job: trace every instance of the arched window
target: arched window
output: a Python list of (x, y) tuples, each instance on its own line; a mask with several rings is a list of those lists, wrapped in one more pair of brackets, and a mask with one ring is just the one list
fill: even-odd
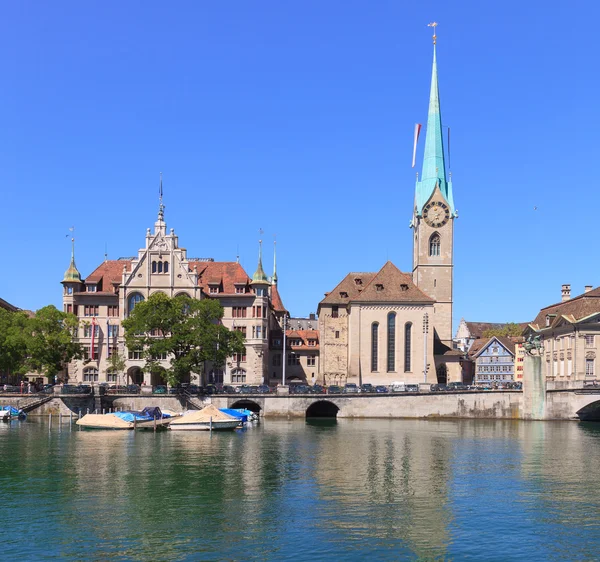
[(245, 383), (246, 381), (246, 371), (243, 369), (235, 369), (231, 371), (231, 382), (234, 383)]
[(169, 268), (169, 264), (166, 260), (164, 263), (163, 261), (163, 271), (164, 273), (168, 273)]
[(158, 269), (158, 273), (162, 273), (163, 271), (163, 262), (160, 262), (160, 260), (157, 264)]
[(440, 256), (440, 250), (441, 244), (440, 237), (438, 233), (434, 233), (430, 238), (429, 243), (429, 256)]
[(152, 273), (156, 273), (157, 271), (157, 263), (156, 261), (152, 261), (152, 264), (151, 269)]
[(395, 335), (396, 317), (396, 313), (390, 312), (387, 318), (388, 327), (387, 342), (387, 371), (395, 371)]
[(372, 325), (372, 331), (371, 354), (371, 371), (376, 372), (378, 369), (378, 332), (379, 324), (375, 322)]
[(405, 323), (404, 346), (404, 372), (411, 372), (411, 341), (412, 333), (411, 335), (412, 327), (412, 323)]
[(140, 293), (133, 293), (133, 294), (129, 296), (128, 303), (128, 312), (131, 313), (131, 312), (137, 303), (141, 302), (145, 299), (144, 298)]

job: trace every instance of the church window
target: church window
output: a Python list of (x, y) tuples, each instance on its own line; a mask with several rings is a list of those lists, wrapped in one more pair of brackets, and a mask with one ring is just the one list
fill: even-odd
[(163, 271), (164, 273), (168, 273), (169, 269), (169, 264), (166, 260), (164, 263), (163, 261)]
[(136, 304), (143, 301), (144, 297), (140, 294), (138, 293), (134, 293), (129, 297), (128, 302), (128, 312), (131, 313)]
[(371, 353), (371, 371), (376, 372), (378, 369), (378, 332), (379, 324), (375, 322), (372, 325), (372, 330)]
[(404, 357), (404, 372), (411, 372), (411, 350), (412, 324), (408, 322), (405, 326)]
[(162, 273), (163, 271), (163, 262), (159, 262), (161, 261), (157, 262), (157, 271), (158, 273)]
[(157, 263), (156, 261), (152, 261), (151, 270), (152, 273), (156, 273), (157, 271)]
[(440, 256), (440, 249), (441, 243), (439, 234), (435, 233), (430, 237), (429, 246), (429, 255), (432, 256)]
[(387, 321), (388, 325), (387, 344), (387, 372), (395, 371), (395, 338), (396, 316), (394, 312), (388, 313)]

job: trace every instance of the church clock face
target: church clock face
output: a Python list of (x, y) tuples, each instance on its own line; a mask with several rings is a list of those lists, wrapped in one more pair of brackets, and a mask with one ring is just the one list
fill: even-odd
[(428, 225), (434, 228), (438, 228), (444, 226), (448, 221), (450, 217), (450, 212), (448, 207), (445, 203), (438, 201), (433, 201), (426, 205), (423, 210), (423, 218)]

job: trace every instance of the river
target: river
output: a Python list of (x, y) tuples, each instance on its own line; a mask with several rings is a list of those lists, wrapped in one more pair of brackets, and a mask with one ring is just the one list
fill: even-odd
[(0, 489), (4, 514), (0, 544), (1, 559), (44, 560), (313, 560), (591, 560), (600, 558), (600, 488), (597, 483), (600, 464), (600, 425), (570, 422), (377, 420), (344, 420), (321, 422), (263, 420), (258, 426), (234, 433), (170, 432), (164, 433), (80, 431), (75, 426), (32, 420), (0, 425)]

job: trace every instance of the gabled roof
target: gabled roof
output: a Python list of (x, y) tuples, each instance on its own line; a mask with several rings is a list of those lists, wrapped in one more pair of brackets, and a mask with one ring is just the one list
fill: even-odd
[[(509, 323), (500, 323), (478, 322), (472, 322), (464, 321), (469, 331), (470, 336), (476, 339), (482, 338), (485, 331), (495, 329), (493, 330), (505, 328)], [(528, 325), (527, 321), (524, 323), (516, 323), (524, 330)]]
[(435, 302), (413, 283), (411, 275), (402, 272), (389, 260), (377, 273), (354, 272), (349, 273), (319, 304), (336, 304), (345, 305), (355, 302), (408, 302), (431, 303)]
[(223, 294), (236, 294), (236, 285), (244, 285), (250, 283), (250, 279), (241, 265), (237, 262), (211, 262), (203, 261), (197, 262), (193, 261), (188, 263), (191, 271), (196, 267), (198, 275), (198, 284), (204, 292), (209, 293), (208, 287), (212, 284), (219, 284)]
[(102, 291), (112, 291), (113, 285), (119, 285), (122, 281), (123, 268), (125, 267), (127, 272), (131, 271), (131, 267), (132, 261), (128, 259), (122, 259), (120, 260), (106, 260), (91, 273), (85, 280), (86, 284), (93, 283), (97, 284)]
[(271, 287), (271, 300), (273, 308), (276, 312), (283, 313), (287, 312), (283, 304), (279, 293), (276, 284), (272, 284)]
[[(594, 314), (600, 312), (600, 287), (577, 296), (569, 300), (551, 305), (541, 309), (532, 324), (535, 329), (542, 329), (546, 327), (546, 316), (565, 316), (570, 321), (575, 322)], [(556, 318), (552, 318), (552, 324)]]
[(476, 358), (495, 341), (496, 341), (510, 353), (514, 356), (515, 354), (515, 342), (510, 339), (510, 338), (502, 336), (493, 336), (489, 338), (482, 338), (475, 341), (469, 350), (468, 355), (471, 358)]
[(2, 308), (9, 311), (10, 312), (15, 312), (19, 310), (17, 307), (0, 298), (0, 308)]

